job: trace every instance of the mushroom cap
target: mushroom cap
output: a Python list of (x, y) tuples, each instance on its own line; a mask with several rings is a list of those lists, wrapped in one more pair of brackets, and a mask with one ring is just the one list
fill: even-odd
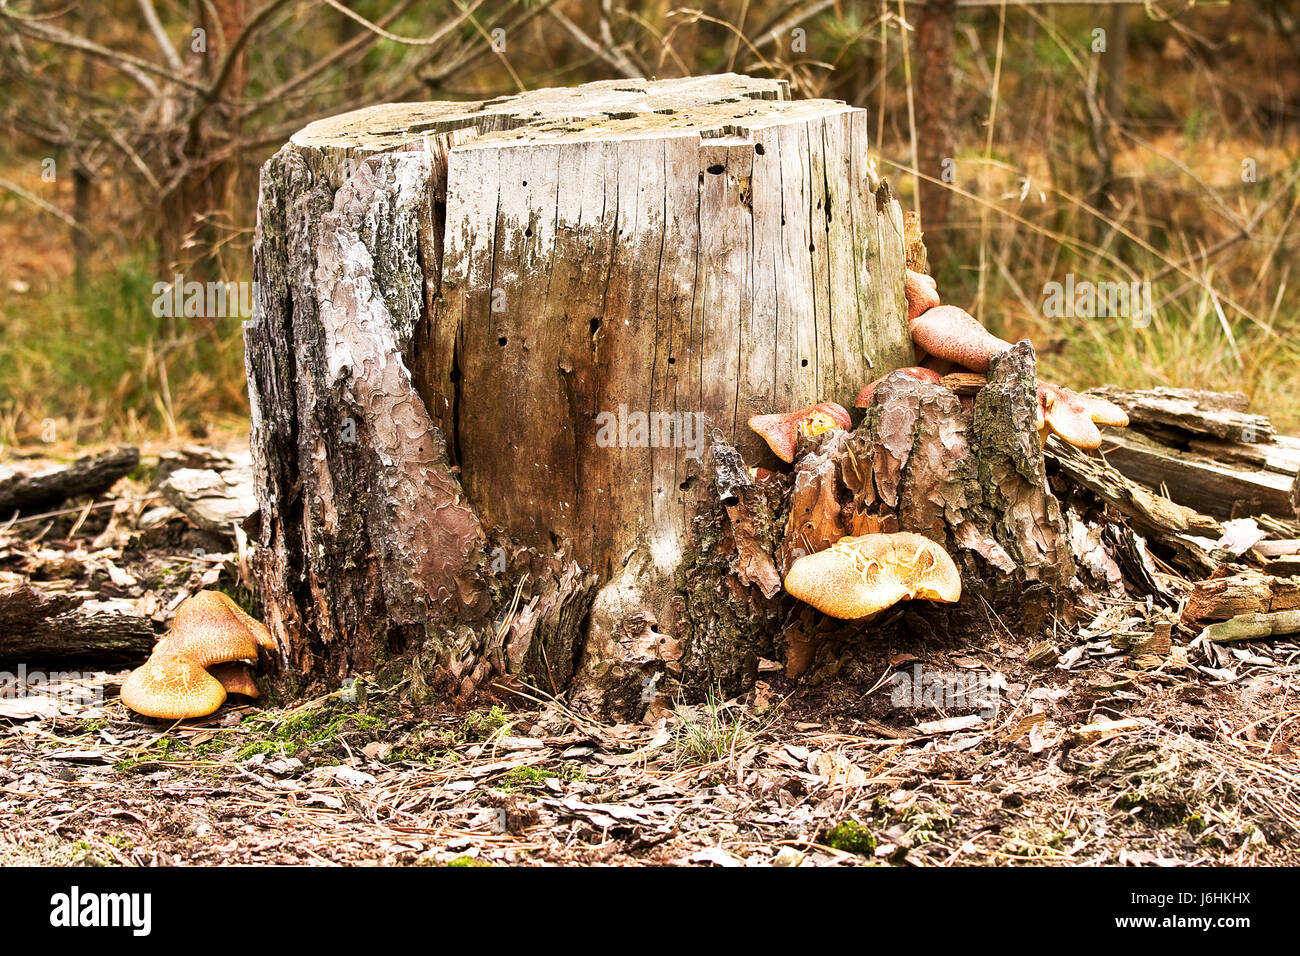
[(252, 617), (235, 601), (224, 592), (216, 591), (201, 591), (194, 597), (214, 601), (223, 605), (235, 614), (249, 630), (254, 639), (260, 647), (273, 651), (277, 649), (277, 645), (268, 628), (261, 622)]
[(268, 629), (250, 617), (230, 598), (220, 592), (202, 591), (181, 604), (176, 613), (170, 633), (156, 646), (155, 653), (179, 654), (189, 657), (205, 669), (215, 664), (239, 660), (257, 660), (259, 646), (266, 646), (263, 641), (271, 641)]
[(905, 293), (908, 306), (908, 320), (914, 319), (926, 311), (941, 304), (934, 278), (926, 274), (907, 269), (905, 283)]
[(123, 703), (133, 711), (145, 716), (163, 719), (176, 720), (206, 716), (216, 711), (226, 699), (226, 691), (220, 682), (208, 673), (194, 660), (182, 655), (156, 652), (146, 663), (132, 672), (123, 683), (120, 694)]
[(1085, 450), (1095, 450), (1101, 446), (1102, 436), (1097, 424), (1121, 427), (1129, 425), (1129, 417), (1122, 409), (1105, 400), (1082, 395), (1070, 389), (1039, 380), (1037, 390), (1040, 439), (1045, 440), (1049, 431), (1057, 434), (1068, 443)]
[(950, 603), (959, 600), (961, 592), (960, 574), (951, 558), (941, 546), (922, 535), (900, 532), (843, 537), (826, 550), (801, 557), (793, 563), (783, 583), (788, 593), (831, 616), (844, 619), (858, 619), (875, 614), (905, 599), (919, 598)]
[(793, 462), (799, 434), (809, 437), (837, 428), (850, 428), (852, 424), (848, 411), (835, 402), (824, 402), (797, 411), (754, 416), (748, 420), (749, 427), (763, 438), (776, 456), (787, 463)]
[(953, 560), (939, 544), (921, 534), (909, 532), (897, 532), (889, 536), (893, 541), (895, 560), (895, 573), (914, 598), (950, 603), (956, 603), (961, 597), (961, 578)]
[(1011, 344), (990, 333), (972, 316), (962, 309), (949, 305), (940, 305), (926, 311), (910, 323), (911, 333), (915, 345), (931, 356), (956, 363), (972, 371), (987, 372), (991, 356), (1012, 348)]
[(855, 401), (855, 407), (864, 408), (868, 406), (877, 387), (896, 372), (905, 374), (917, 380), (935, 383), (939, 383), (943, 377), (936, 371), (924, 367), (915, 366), (900, 368), (876, 379), (862, 388)]
[(228, 694), (237, 694), (255, 699), (260, 697), (260, 692), (254, 679), (251, 667), (241, 662), (228, 662), (212, 666), (207, 672), (218, 681)]

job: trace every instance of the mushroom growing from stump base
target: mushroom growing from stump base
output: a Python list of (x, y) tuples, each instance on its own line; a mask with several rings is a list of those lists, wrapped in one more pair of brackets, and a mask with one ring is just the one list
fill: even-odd
[(845, 619), (862, 619), (876, 614), (903, 600), (921, 599), (954, 604), (961, 596), (960, 574), (951, 558), (941, 546), (920, 534), (899, 532), (843, 537), (828, 549), (796, 559), (785, 578), (784, 587), (790, 594), (830, 616)]
[(754, 416), (748, 420), (749, 427), (763, 438), (776, 456), (786, 463), (793, 463), (799, 436), (812, 437), (837, 428), (847, 429), (852, 427), (852, 421), (847, 410), (835, 402), (824, 402), (798, 411)]
[(172, 720), (202, 717), (217, 711), (229, 692), (255, 698), (259, 695), (250, 668), (240, 661), (256, 661), (260, 647), (274, 649), (275, 643), (266, 627), (243, 611), (231, 598), (221, 592), (202, 591), (179, 605), (169, 634), (157, 644), (148, 662), (128, 675), (120, 693), (124, 705), (143, 716)]

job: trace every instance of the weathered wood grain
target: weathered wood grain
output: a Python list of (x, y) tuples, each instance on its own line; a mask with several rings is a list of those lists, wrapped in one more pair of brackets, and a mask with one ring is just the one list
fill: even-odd
[(118, 665), (137, 662), (152, 651), (156, 638), (150, 619), (132, 611), (130, 602), (88, 600), (82, 596), (60, 593), (49, 593), (24, 584), (0, 590), (0, 664), (8, 666), (24, 663), (34, 667), (49, 662), (78, 662)]
[(1267, 513), (1289, 518), (1292, 477), (1268, 470), (1259, 470), (1246, 466), (1238, 467), (1196, 452), (1171, 448), (1136, 432), (1125, 433), (1112, 430), (1107, 434), (1104, 455), (1108, 463), (1130, 478), (1152, 487), (1164, 489), (1171, 500), (1222, 519)]
[(1224, 440), (1252, 443), (1267, 443), (1275, 434), (1275, 430), (1268, 417), (1247, 412), (1249, 400), (1245, 393), (1166, 388), (1142, 390), (1129, 390), (1107, 386), (1093, 389), (1087, 393), (1105, 398), (1126, 410), (1135, 426), (1159, 426)]

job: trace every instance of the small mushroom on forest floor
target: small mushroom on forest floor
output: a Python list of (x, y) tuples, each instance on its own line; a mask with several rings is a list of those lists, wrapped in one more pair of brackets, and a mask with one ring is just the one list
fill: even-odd
[(908, 319), (913, 320), (931, 308), (938, 307), (941, 303), (937, 290), (936, 280), (929, 275), (909, 269), (906, 271), (905, 286), (905, 294), (908, 307)]
[(852, 424), (848, 411), (835, 402), (825, 402), (793, 412), (753, 416), (748, 421), (749, 427), (763, 438), (776, 456), (787, 463), (793, 462), (799, 434), (810, 437), (838, 428), (849, 429)]
[(123, 683), (120, 694), (123, 703), (133, 711), (145, 716), (163, 719), (176, 720), (207, 716), (217, 710), (226, 699), (226, 691), (219, 680), (209, 674), (194, 659), (178, 654), (156, 653), (146, 663), (131, 673)]
[[(900, 368), (894, 371), (903, 373), (917, 380), (935, 383), (939, 383), (943, 377), (937, 371), (917, 366)], [(855, 401), (855, 407), (866, 408), (870, 403), (876, 389), (884, 380), (895, 373), (891, 372), (874, 380), (862, 388)]]
[(1012, 345), (989, 332), (970, 314), (955, 306), (941, 305), (930, 309), (911, 322), (910, 327), (914, 344), (929, 356), (955, 363), (976, 372), (987, 372), (992, 356), (1010, 349)]
[(241, 661), (256, 661), (261, 647), (276, 647), (268, 629), (245, 612), (227, 594), (203, 590), (179, 605), (169, 634), (155, 646), (154, 653), (145, 664), (131, 673), (123, 684), (121, 699), (128, 708), (145, 716), (172, 719), (205, 716), (219, 708), (229, 692), (255, 698), (260, 696), (250, 667)]
[(825, 550), (798, 558), (787, 573), (784, 583), (787, 592), (828, 615), (844, 619), (857, 619), (871, 616), (903, 600), (922, 599), (951, 603), (958, 601), (961, 595), (960, 575), (952, 559), (940, 545), (920, 534), (898, 532), (844, 537)]

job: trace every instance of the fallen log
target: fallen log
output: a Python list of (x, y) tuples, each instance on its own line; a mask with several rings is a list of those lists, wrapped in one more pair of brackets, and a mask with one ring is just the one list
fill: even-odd
[(1104, 398), (1123, 408), (1130, 417), (1130, 428), (1108, 435), (1103, 454), (1108, 463), (1127, 476), (1165, 494), (1175, 501), (1222, 519), (1267, 514), (1289, 519), (1293, 511), (1290, 496), (1300, 465), (1300, 439), (1278, 435), (1268, 417), (1247, 412), (1248, 400), (1244, 393), (1162, 388), (1132, 391), (1108, 386), (1092, 389), (1088, 394)]
[(1224, 519), (1264, 513), (1287, 516), (1291, 513), (1290, 496), (1292, 477), (1269, 470), (1240, 468), (1197, 452), (1163, 445), (1144, 435), (1111, 433), (1107, 438), (1104, 455), (1107, 462), (1125, 475), (1148, 486), (1164, 490), (1172, 500), (1207, 514)]
[(1199, 638), (1214, 643), (1225, 643), (1239, 641), (1264, 639), (1300, 633), (1300, 610), (1291, 610), (1272, 613), (1256, 613), (1239, 615), (1227, 621), (1210, 625), (1203, 629)]
[(1134, 530), (1170, 551), (1170, 560), (1196, 579), (1215, 572), (1220, 562), (1211, 555), (1212, 546), (1223, 534), (1223, 526), (1213, 518), (1177, 503), (1138, 484), (1101, 459), (1089, 456), (1054, 437), (1048, 439), (1045, 451), (1048, 457), (1071, 481), (1088, 489), (1128, 519)]
[(1249, 398), (1243, 393), (1164, 388), (1145, 390), (1130, 390), (1109, 386), (1090, 389), (1088, 394), (1104, 398), (1118, 405), (1128, 413), (1132, 427), (1147, 431), (1162, 430), (1247, 443), (1267, 443), (1276, 433), (1268, 417), (1248, 413)]
[(148, 618), (135, 612), (131, 601), (101, 601), (70, 594), (45, 592), (25, 584), (0, 590), (0, 664), (13, 665), (23, 663), (30, 666), (50, 662), (116, 665), (136, 663), (148, 656), (155, 643), (154, 629)]
[(45, 465), (34, 471), (8, 466), (0, 467), (0, 518), (6, 518), (16, 511), (27, 512), (56, 506), (70, 498), (99, 494), (108, 490), (120, 479), (135, 469), (140, 461), (138, 448), (124, 446), (98, 455), (82, 457), (70, 465)]

